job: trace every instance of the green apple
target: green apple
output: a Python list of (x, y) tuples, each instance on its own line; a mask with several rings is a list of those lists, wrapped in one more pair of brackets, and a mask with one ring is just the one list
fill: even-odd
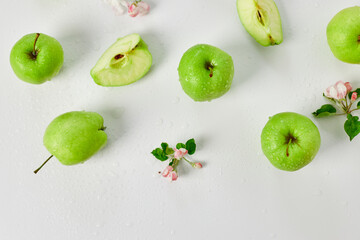
[(360, 62), (360, 9), (359, 5), (354, 7), (344, 9), (335, 15), (329, 23), (327, 27), (327, 40), (331, 50), (334, 55), (340, 60), (348, 63), (352, 63), (359, 64)]
[(119, 39), (105, 51), (91, 71), (91, 75), (97, 85), (106, 86), (121, 86), (130, 84), (142, 78), (149, 70), (152, 64), (152, 56), (149, 51), (147, 46), (141, 38), (139, 34), (131, 34)]
[(308, 118), (300, 114), (289, 112), (285, 112), (274, 115), (267, 123), (262, 131), (261, 138), (262, 151), (272, 164), (279, 169), (289, 171), (295, 171), (305, 166), (313, 160), (320, 147), (321, 140), (319, 131), (315, 124)]
[(44, 135), (43, 142), (48, 151), (53, 155), (50, 158), (46, 160), (42, 166), (33, 172), (37, 173), (48, 160), (54, 155), (63, 165), (72, 165), (84, 162), (106, 145), (107, 139), (106, 133), (104, 132), (105, 128), (103, 124), (104, 120), (100, 114), (93, 112), (75, 111), (63, 114), (54, 119), (47, 128)]
[(186, 94), (196, 101), (210, 101), (213, 99), (218, 98), (225, 94), (230, 88), (232, 83), (234, 72), (234, 65), (230, 55), (216, 47), (204, 44), (198, 44), (187, 50), (182, 57), (178, 68), (179, 78), (182, 87)]
[(52, 79), (52, 78), (58, 74), (64, 62), (64, 55), (62, 47), (56, 39), (47, 35), (38, 33), (33, 33), (23, 36), (13, 47), (10, 54), (10, 63), (13, 70), (19, 79), (32, 84), (41, 84)]
[(238, 14), (243, 25), (248, 33), (259, 43), (264, 46), (276, 45), (280, 44), (283, 40), (282, 28), (280, 15), (276, 5), (273, 0), (237, 0), (237, 6)]

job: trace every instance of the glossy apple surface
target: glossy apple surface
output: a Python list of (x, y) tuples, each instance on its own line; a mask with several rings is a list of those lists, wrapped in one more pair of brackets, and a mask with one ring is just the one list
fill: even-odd
[(327, 27), (327, 40), (331, 50), (335, 57), (342, 61), (349, 63), (360, 64), (360, 7), (356, 6), (344, 9), (335, 15), (329, 23)]
[(275, 115), (271, 117), (263, 129), (261, 136), (261, 144), (263, 152), (272, 164), (279, 169), (289, 171), (295, 171), (302, 168), (311, 162), (316, 155), (320, 147), (321, 140), (319, 131), (315, 124), (308, 118), (300, 114), (289, 112), (283, 112)]
[(69, 112), (61, 115), (54, 119), (49, 125), (46, 130), (43, 138), (43, 142), (48, 151), (58, 159), (63, 165), (74, 165), (85, 161), (106, 145), (107, 137), (103, 123), (104, 121), (101, 115), (94, 112), (76, 111), (74, 112)]
[(34, 33), (23, 36), (13, 47), (10, 54), (10, 63), (14, 72), (18, 78), (26, 82), (34, 84), (41, 84), (50, 80), (59, 73), (64, 61), (64, 56), (63, 49), (59, 42), (54, 38), (42, 33), (41, 34)]
[(234, 74), (234, 65), (230, 55), (216, 47), (205, 44), (198, 44), (187, 50), (182, 57), (178, 68), (179, 78), (182, 87), (186, 94), (196, 101), (210, 101), (220, 97), (226, 93), (230, 89)]

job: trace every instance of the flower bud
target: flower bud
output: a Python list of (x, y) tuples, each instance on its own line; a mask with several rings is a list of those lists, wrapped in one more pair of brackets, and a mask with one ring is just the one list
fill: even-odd
[(193, 167), (198, 169), (202, 168), (202, 164), (197, 162), (198, 163), (195, 163), (194, 162)]
[(169, 165), (164, 169), (163, 173), (162, 171), (162, 176), (164, 177), (168, 177), (171, 172), (173, 171), (173, 167)]
[(348, 82), (347, 82), (344, 84), (347, 89), (348, 94), (350, 91), (351, 93), (352, 88), (351, 84)]
[(141, 1), (139, 2), (135, 1), (134, 3), (130, 4), (128, 4), (128, 12), (129, 16), (133, 17), (137, 17), (135, 16), (139, 15), (141, 16), (147, 14), (149, 12), (150, 8), (149, 4), (146, 3)]
[(353, 92), (351, 96), (351, 100), (352, 102), (356, 101), (357, 97), (357, 92)]
[(183, 158), (188, 152), (189, 151), (183, 148), (178, 149), (174, 148), (174, 158), (179, 159)]
[(176, 181), (178, 177), (177, 173), (174, 171), (170, 172), (170, 174), (168, 176), (168, 177), (170, 181)]

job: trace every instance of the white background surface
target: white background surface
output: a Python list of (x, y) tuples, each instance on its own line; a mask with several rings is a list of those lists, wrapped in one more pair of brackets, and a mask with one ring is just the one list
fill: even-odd
[[(332, 17), (344, 8), (356, 5), (359, 1), (294, 1), (276, 0), (283, 21), (284, 42), (278, 46), (265, 48), (259, 45), (246, 33), (237, 16), (235, 1), (197, 0), (148, 1), (152, 7), (150, 14), (142, 17), (115, 16), (110, 7), (99, 0), (52, 0), (1, 1), (0, 25), (2, 30), (0, 49), (1, 86), (0, 91), (1, 122), (0, 155), (1, 163), (0, 186), (0, 238), (4, 240), (65, 240), (172, 239), (328, 239), (360, 239), (359, 219), (360, 215), (359, 201), (360, 161), (358, 152), (360, 136), (350, 143), (342, 128), (345, 117), (316, 120), (310, 114), (327, 101), (321, 96), (324, 89), (339, 80), (350, 81), (356, 87), (360, 87), (360, 66), (342, 63), (333, 56), (326, 42), (326, 26)], [(105, 119), (109, 141), (105, 148), (84, 164), (69, 167), (63, 166), (55, 159), (48, 163), (37, 176), (32, 173), (49, 155), (42, 143), (44, 129), (57, 115), (74, 110), (98, 111)], [(311, 117), (319, 128), (322, 138), (322, 146), (314, 162), (297, 172), (289, 173), (275, 169), (262, 154), (260, 143), (260, 133), (269, 116), (284, 111), (293, 111)], [(177, 67), (182, 54), (190, 47), (199, 43), (212, 44), (228, 52), (234, 59), (235, 73), (232, 87), (226, 95), (209, 103), (194, 103), (182, 90), (178, 80)], [(116, 88), (104, 88), (96, 85), (88, 73), (100, 56), (117, 38), (134, 32), (139, 33), (148, 45), (153, 57), (153, 66), (147, 76), (132, 85)], [(8, 58), (13, 44), (24, 35), (33, 32), (42, 32), (57, 38), (64, 48), (65, 62), (60, 74), (50, 82), (38, 86), (25, 83), (17, 79), (11, 69)], [(180, 176), (177, 182), (171, 183), (157, 175), (166, 165), (150, 155), (150, 151), (164, 141), (175, 144), (193, 137), (198, 141), (198, 150), (192, 159), (202, 161), (204, 168), (200, 170), (191, 169), (188, 165), (180, 165)]]

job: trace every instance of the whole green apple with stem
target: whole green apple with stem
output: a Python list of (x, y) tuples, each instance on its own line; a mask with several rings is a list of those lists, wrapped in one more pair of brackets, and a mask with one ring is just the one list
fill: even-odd
[(230, 55), (216, 47), (205, 44), (198, 44), (187, 50), (182, 57), (178, 68), (179, 78), (182, 87), (186, 94), (196, 101), (210, 101), (220, 97), (226, 93), (230, 89), (234, 74), (234, 66), (233, 61)]
[(41, 84), (51, 79), (59, 73), (64, 61), (64, 55), (62, 47), (58, 41), (52, 37), (41, 33), (34, 33), (23, 36), (13, 47), (10, 54), (10, 63), (13, 70), (19, 79), (32, 84)]
[(335, 57), (342, 61), (349, 63), (360, 64), (360, 7), (358, 6), (348, 8), (344, 9), (335, 15), (329, 23), (327, 27), (327, 40), (331, 50)]
[(264, 46), (278, 45), (283, 41), (283, 37), (281, 21), (280, 15), (274, 0), (237, 0), (237, 8), (239, 17), (241, 22), (245, 28), (248, 33), (260, 44)]
[(107, 140), (107, 136), (104, 130), (106, 129), (103, 124), (104, 120), (100, 114), (93, 112), (76, 111), (63, 114), (54, 119), (47, 128), (44, 135), (43, 142), (48, 151), (52, 154), (34, 173), (37, 173), (54, 155), (63, 165), (72, 165), (84, 162), (92, 156), (103, 147), (106, 145)]
[(116, 86), (121, 86), (130, 84), (142, 78), (149, 70), (152, 64), (152, 56), (146, 44), (141, 38), (139, 34), (131, 34), (121, 38), (120, 38), (111, 46), (105, 51), (91, 71), (91, 75), (96, 84), (109, 87)]
[(289, 171), (295, 171), (305, 166), (311, 162), (316, 155), (320, 147), (321, 140), (319, 131), (315, 124), (308, 118), (300, 114), (289, 112), (285, 112), (274, 115), (269, 120), (262, 131), (261, 138), (261, 144), (263, 152), (272, 164), (279, 169)]

